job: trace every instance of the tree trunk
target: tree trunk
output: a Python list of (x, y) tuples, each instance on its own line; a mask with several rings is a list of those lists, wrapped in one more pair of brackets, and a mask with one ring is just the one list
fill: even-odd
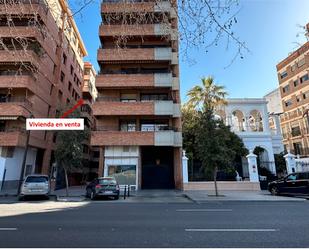
[(66, 195), (68, 198), (69, 194), (69, 187), (68, 178), (67, 171), (64, 167), (65, 178), (66, 186)]
[(217, 176), (217, 172), (218, 170), (217, 165), (214, 169), (214, 176), (213, 174), (214, 179), (215, 193), (216, 196), (219, 196), (218, 191), (217, 182), (217, 178), (216, 180)]

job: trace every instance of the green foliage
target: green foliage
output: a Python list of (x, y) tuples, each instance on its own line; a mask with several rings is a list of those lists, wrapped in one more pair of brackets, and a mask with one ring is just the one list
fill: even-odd
[(227, 93), (224, 86), (216, 85), (214, 81), (214, 78), (210, 76), (209, 75), (206, 79), (205, 77), (201, 79), (202, 83), (202, 86), (197, 85), (190, 90), (187, 95), (189, 98), (188, 105), (194, 108), (194, 109), (198, 109), (207, 108), (212, 110), (216, 107), (220, 105), (225, 105), (226, 103), (225, 97), (227, 96)]
[(198, 159), (202, 161), (202, 166), (206, 174), (209, 171), (213, 172), (216, 169), (221, 170), (230, 168), (237, 156), (244, 156), (247, 152), (241, 139), (234, 133), (230, 131), (230, 127), (226, 126), (221, 120), (217, 120), (214, 118), (213, 111), (208, 108), (204, 108), (204, 111), (198, 113), (198, 124), (195, 128), (195, 146), (197, 154)]
[[(88, 139), (90, 132), (86, 129), (81, 131), (77, 130), (65, 131), (58, 131), (57, 134), (55, 157), (56, 161), (60, 167), (61, 166), (69, 173), (73, 171), (77, 168), (81, 168), (83, 165), (83, 142)], [(69, 118), (80, 118), (80, 110), (76, 110), (67, 117)]]

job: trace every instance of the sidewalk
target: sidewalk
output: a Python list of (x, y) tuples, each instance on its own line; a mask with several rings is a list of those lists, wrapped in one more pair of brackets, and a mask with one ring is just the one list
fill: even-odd
[(0, 191), (0, 197), (15, 196), (17, 196), (17, 189), (4, 189)]
[(185, 191), (183, 192), (185, 196), (195, 202), (199, 203), (213, 201), (306, 201), (306, 197), (300, 197), (302, 198), (297, 197), (281, 196), (273, 196), (267, 191), (219, 191), (219, 197), (216, 197), (214, 192), (212, 191), (193, 190), (189, 191)]

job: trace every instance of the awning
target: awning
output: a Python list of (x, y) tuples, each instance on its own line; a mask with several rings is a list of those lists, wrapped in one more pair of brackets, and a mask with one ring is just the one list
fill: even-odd
[(16, 120), (20, 117), (17, 116), (0, 116), (0, 120)]

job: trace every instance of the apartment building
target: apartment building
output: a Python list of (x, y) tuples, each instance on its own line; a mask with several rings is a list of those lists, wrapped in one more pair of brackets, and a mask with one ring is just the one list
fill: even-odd
[[(285, 150), (291, 150), (291, 152), (302, 157), (309, 157), (309, 119), (308, 115), (309, 103), (309, 42), (307, 42), (291, 54), (277, 65), (277, 68), (281, 98), (283, 109), (283, 113), (280, 117), (280, 121), (283, 135), (283, 141)], [(307, 36), (309, 32), (309, 24), (307, 24)]]
[[(98, 50), (97, 59), (100, 67), (100, 71), (96, 78), (96, 85), (98, 92), (98, 97), (93, 106), (93, 112), (96, 118), (96, 127), (91, 136), (91, 145), (96, 147), (99, 156), (98, 163), (98, 176), (114, 175), (121, 184), (129, 184), (139, 189), (170, 188), (182, 188), (181, 150), (182, 146), (179, 82), (178, 49), (177, 28), (176, 1), (142, 1), (104, 0), (101, 5), (102, 22), (99, 28), (101, 46)], [(144, 16), (153, 17), (136, 23), (133, 18), (137, 16)], [(124, 35), (123, 40), (118, 40)]]
[[(69, 8), (65, 0), (14, 0), (14, 1), (0, 1), (0, 153), (0, 182), (4, 182), (6, 186), (0, 185), (9, 188), (17, 185), (21, 170), (22, 160), (26, 143), (25, 119), (31, 116), (37, 118), (56, 117), (67, 104), (74, 104), (82, 95), (81, 87), (83, 80), (83, 58), (87, 53), (84, 45)], [(27, 155), (25, 174), (34, 173), (40, 173), (49, 174), (54, 160), (53, 151), (55, 147), (56, 133), (48, 131), (30, 131), (30, 146)]]
[[(84, 74), (82, 90), (82, 97), (85, 103), (81, 107), (81, 116), (84, 118), (85, 126), (90, 130), (94, 129), (95, 125), (95, 119), (93, 115), (92, 106), (97, 97), (97, 90), (95, 84), (96, 71), (93, 66), (90, 62), (84, 62)], [(90, 141), (88, 139), (83, 145), (84, 161), (83, 163), (84, 167), (83, 171), (84, 177), (86, 176), (88, 181), (97, 176), (97, 168), (98, 170), (97, 164), (94, 160), (94, 155), (95, 153), (90, 145)], [(77, 180), (78, 180), (78, 177), (73, 177)]]

